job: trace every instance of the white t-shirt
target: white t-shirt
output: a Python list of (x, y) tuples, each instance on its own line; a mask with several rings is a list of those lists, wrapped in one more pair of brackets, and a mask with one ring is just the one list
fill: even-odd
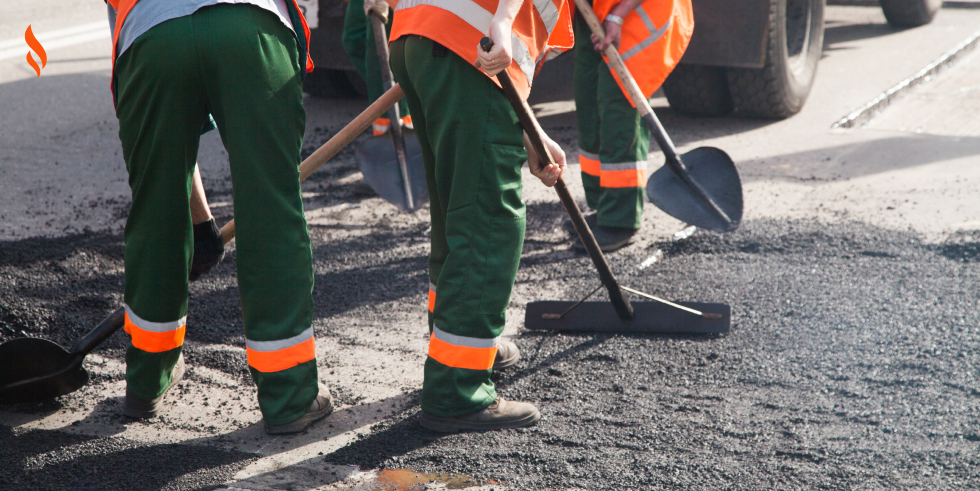
[[(251, 4), (276, 14), (287, 27), (295, 33), (285, 2), (287, 0), (139, 0), (128, 15), (118, 38), (116, 58), (126, 51), (138, 37), (153, 27), (165, 21), (193, 14), (198, 9), (218, 4)], [(107, 4), (110, 27), (111, 32), (115, 29), (116, 11), (112, 6)]]

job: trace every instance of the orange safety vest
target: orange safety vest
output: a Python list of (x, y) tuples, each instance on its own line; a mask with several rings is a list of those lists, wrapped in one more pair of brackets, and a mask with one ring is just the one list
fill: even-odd
[[(619, 52), (626, 66), (644, 94), (649, 97), (657, 90), (683, 56), (693, 33), (694, 23), (691, 0), (646, 0), (624, 18), (621, 42)], [(594, 0), (593, 9), (598, 19), (603, 20), (618, 0)], [(625, 93), (625, 89), (617, 74), (612, 70), (612, 75)]]
[[(488, 35), (490, 23), (500, 0), (398, 0), (391, 32), (391, 41), (406, 35), (418, 35), (426, 37), (444, 46), (469, 62), (476, 63), (479, 40)], [(569, 6), (566, 0), (528, 0), (523, 3), (513, 26), (513, 62), (507, 69), (521, 97), (525, 100), (529, 95), (533, 76), (552, 48), (567, 49), (574, 45)]]
[[(290, 11), (290, 16), (293, 20), (298, 17), (302, 25), (304, 36), (298, 36), (301, 59), (306, 57), (306, 73), (312, 72), (314, 68), (313, 62), (309, 55), (310, 30), (304, 17), (295, 0), (291, 0), (285, 4)], [(138, 0), (106, 0), (117, 12), (116, 20), (113, 33), (112, 52), (112, 63), (114, 68), (118, 38), (125, 21), (128, 14), (136, 4)], [(111, 89), (114, 97), (115, 84), (111, 81)]]

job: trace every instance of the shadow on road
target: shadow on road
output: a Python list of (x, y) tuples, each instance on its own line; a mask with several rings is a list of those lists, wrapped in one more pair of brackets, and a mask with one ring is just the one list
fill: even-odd
[(828, 147), (739, 162), (743, 181), (778, 178), (793, 178), (805, 181), (820, 181), (861, 177), (967, 157), (980, 155), (980, 137), (954, 137), (909, 134), (904, 136), (888, 136), (881, 139)]

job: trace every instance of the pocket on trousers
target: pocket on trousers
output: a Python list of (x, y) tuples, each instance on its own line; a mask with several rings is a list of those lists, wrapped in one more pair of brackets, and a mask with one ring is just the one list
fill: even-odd
[(489, 219), (490, 229), (485, 254), (484, 273), (487, 282), (482, 289), (479, 313), (484, 314), (502, 314), (506, 309), (509, 301), (519, 265), (523, 244), (526, 221), (526, 216), (522, 215), (517, 217), (493, 218)]

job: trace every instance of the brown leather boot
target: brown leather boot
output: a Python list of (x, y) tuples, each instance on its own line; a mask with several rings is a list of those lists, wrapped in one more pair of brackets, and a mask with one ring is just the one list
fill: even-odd
[(183, 354), (181, 353), (172, 371), (172, 377), (170, 383), (161, 395), (153, 399), (147, 400), (138, 398), (127, 390), (125, 395), (123, 409), (123, 414), (128, 417), (136, 419), (143, 419), (154, 418), (158, 415), (163, 406), (163, 401), (168, 391), (183, 379), (185, 371), (185, 364)]
[(540, 413), (534, 405), (528, 403), (508, 401), (499, 396), (494, 402), (481, 411), (461, 416), (445, 418), (433, 416), (420, 411), (420, 423), (423, 427), (433, 431), (447, 433), (457, 432), (463, 430), (471, 430), (482, 431), (524, 427), (534, 425), (541, 417)]
[(317, 421), (329, 415), (333, 412), (334, 408), (332, 397), (326, 385), (320, 383), (318, 394), (305, 414), (295, 421), (280, 425), (275, 425), (265, 424), (265, 430), (267, 434), (272, 435), (298, 433), (304, 430)]
[(516, 364), (520, 358), (520, 350), (514, 342), (507, 340), (501, 339), (495, 358), (492, 368), (494, 371), (510, 367)]

